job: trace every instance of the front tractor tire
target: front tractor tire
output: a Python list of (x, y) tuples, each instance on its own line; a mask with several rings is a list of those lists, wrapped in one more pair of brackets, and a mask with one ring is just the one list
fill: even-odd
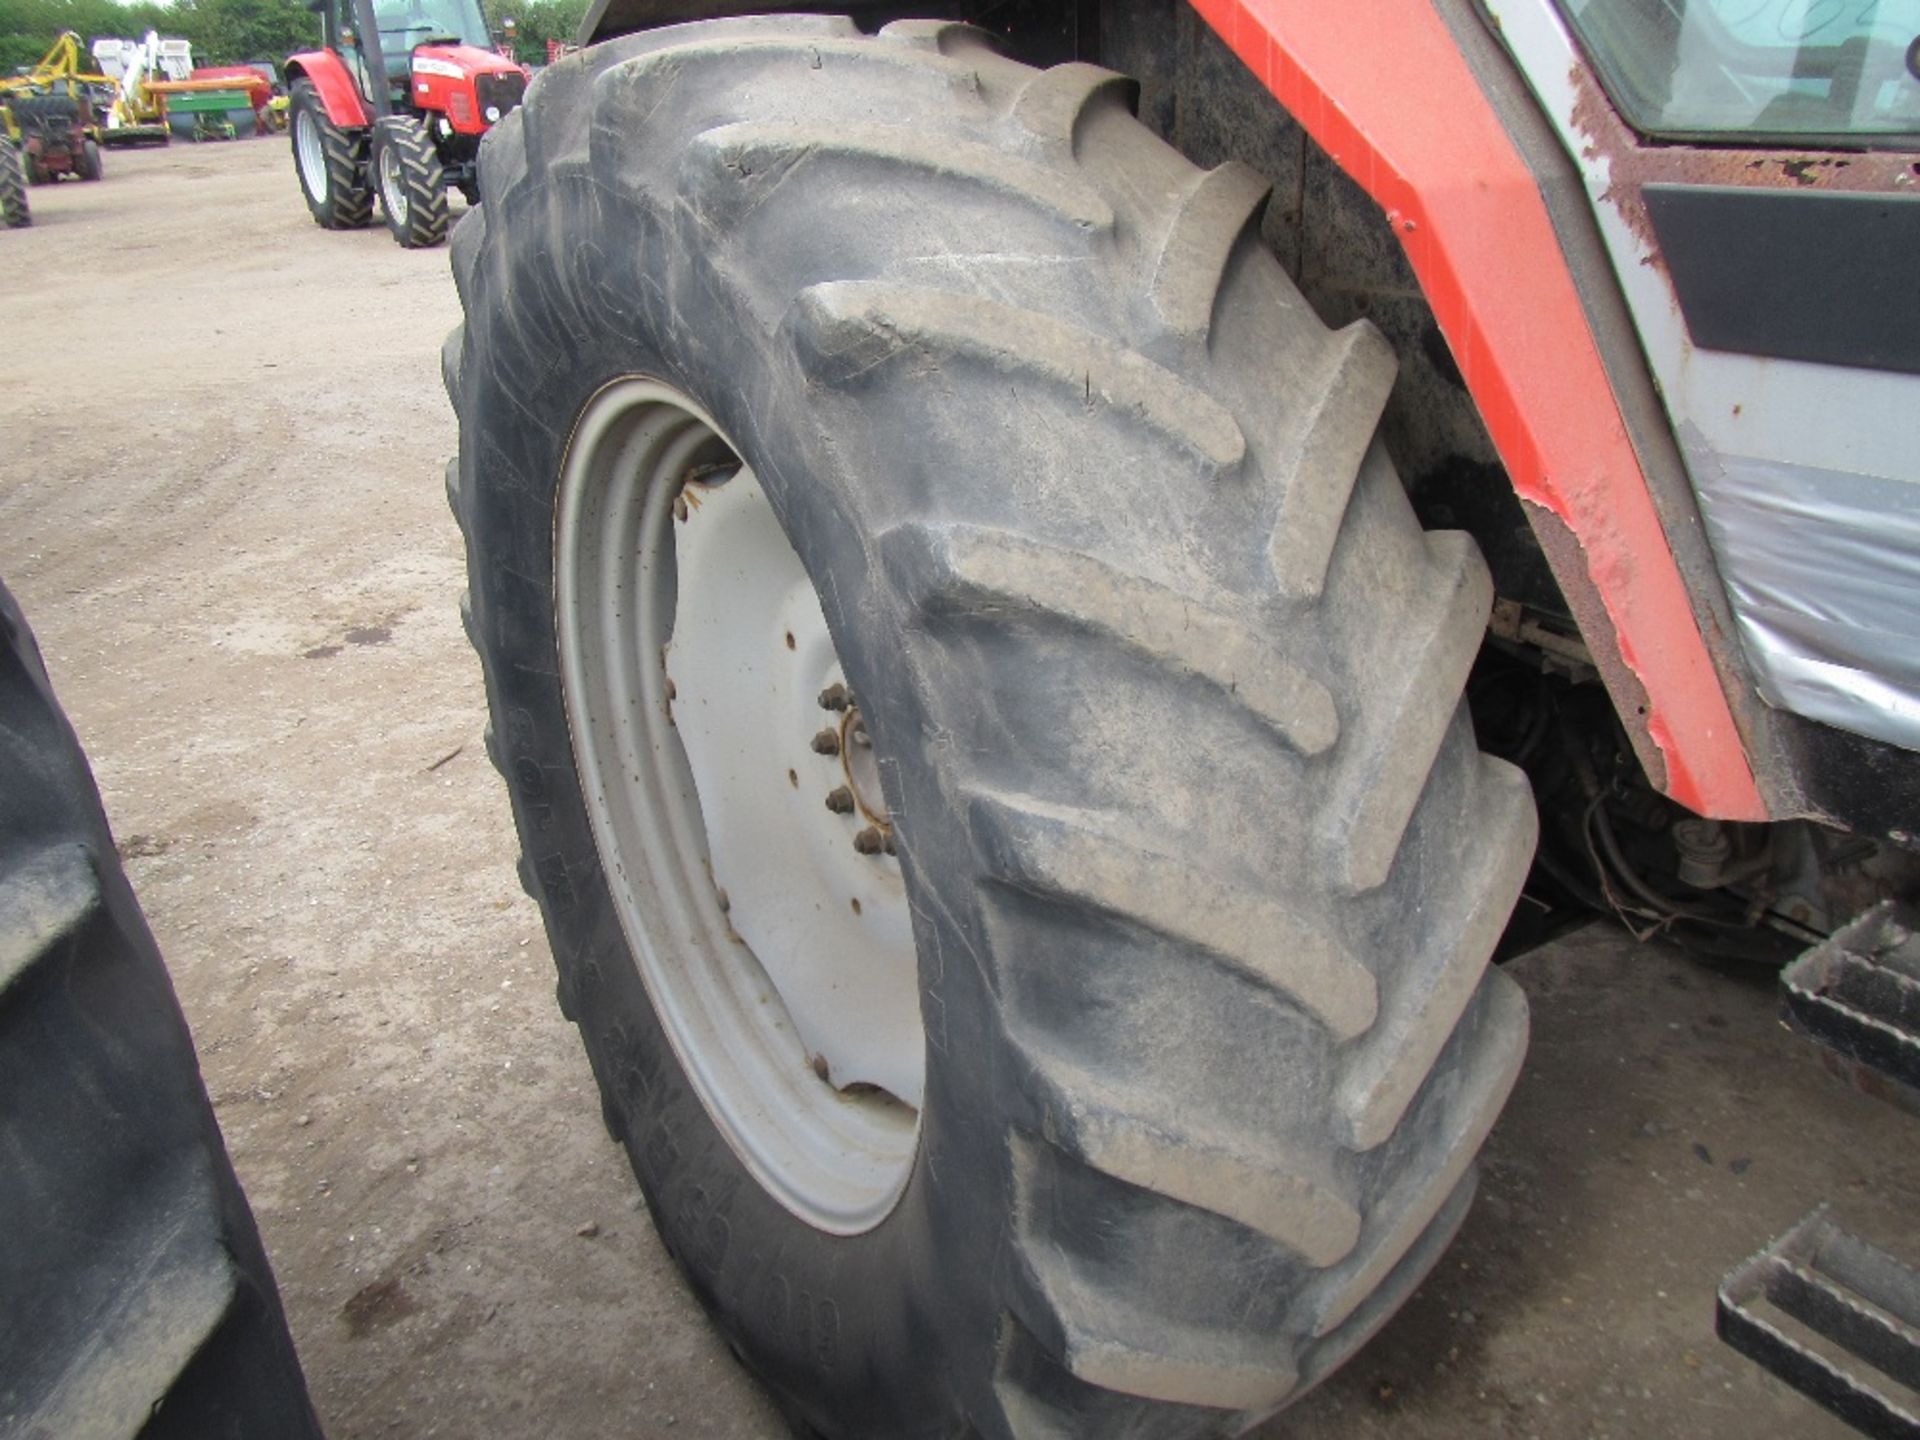
[[(1487, 962), (1529, 866), (1536, 820), (1524, 777), (1478, 750), (1460, 697), (1492, 600), (1487, 568), (1465, 534), (1422, 531), (1374, 429), (1396, 370), (1390, 346), (1366, 323), (1329, 333), (1258, 238), (1267, 186), (1237, 164), (1201, 173), (1134, 119), (1128, 82), (1083, 63), (1033, 71), (966, 26), (779, 16), (679, 27), (601, 45), (550, 67), (482, 149), (484, 205), (454, 230), (453, 264), (466, 316), (442, 357), (462, 436), (448, 491), (468, 548), (467, 623), (488, 683), (491, 754), (510, 785), (527, 888), (542, 907), (560, 984), (662, 1236), (732, 1344), (791, 1413), (829, 1437), (1202, 1437), (1236, 1433), (1310, 1389), (1402, 1304), (1460, 1226), (1475, 1185), (1473, 1159), (1518, 1073), (1528, 1025), (1522, 993)], [(851, 966), (849, 950), (897, 918), (907, 987), (903, 1021), (885, 943)]]
[(430, 135), (420, 121), (408, 115), (382, 118), (375, 126), (372, 144), (372, 159), (386, 225), (394, 238), (404, 248), (423, 248), (438, 245), (446, 239), (448, 223), (447, 187), (443, 167)]
[(77, 158), (77, 172), (80, 179), (85, 182), (97, 182), (103, 178), (104, 170), (101, 149), (97, 142), (90, 138), (85, 138)]
[(290, 130), (295, 170), (313, 220), (325, 230), (365, 229), (372, 219), (372, 192), (369, 182), (367, 130), (337, 126), (330, 120), (316, 89), (309, 80), (296, 78), (290, 89)]

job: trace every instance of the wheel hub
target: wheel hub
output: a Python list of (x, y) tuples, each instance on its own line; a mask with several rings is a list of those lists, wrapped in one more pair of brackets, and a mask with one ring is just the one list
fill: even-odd
[(381, 147), (380, 176), (383, 202), (390, 217), (396, 225), (404, 227), (408, 222), (409, 204), (398, 161), (390, 143)]
[[(740, 468), (723, 479), (688, 483), (676, 508), (677, 618), (664, 658), (674, 719), (696, 781), (717, 883), (727, 895), (729, 919), (780, 991), (817, 1070), (825, 1067), (835, 1087), (874, 1086), (917, 1108), (921, 1101), (923, 1059), (909, 909), (897, 859), (859, 847), (859, 837), (873, 827), (880, 783), (857, 706), (823, 712), (820, 696), (849, 690), (815, 590), (752, 471)], [(829, 798), (844, 785), (856, 799), (852, 812), (836, 811)]]
[[(886, 855), (895, 853), (890, 820), (869, 735), (852, 692), (837, 684), (820, 695), (821, 708), (840, 710), (842, 715), (837, 736), (844, 780), (845, 800), (841, 799), (838, 791), (829, 794), (827, 808), (838, 813), (857, 815), (873, 833)], [(855, 849), (862, 850), (861, 837), (856, 835)], [(869, 848), (862, 853), (880, 853)]]
[(303, 109), (296, 114), (294, 122), (295, 153), (302, 179), (310, 195), (320, 202), (324, 202), (328, 195), (328, 182), (325, 159), (316, 121), (310, 113)]
[(556, 616), (563, 695), (596, 847), (630, 948), (675, 1053), (728, 1142), (773, 1194), (803, 1219), (833, 1233), (858, 1233), (886, 1215), (904, 1186), (917, 1141), (925, 1062), (911, 916), (883, 794), (875, 740), (849, 686), (813, 584), (758, 481), (697, 405), (662, 384), (636, 378), (611, 384), (587, 404), (568, 449), (556, 512)]

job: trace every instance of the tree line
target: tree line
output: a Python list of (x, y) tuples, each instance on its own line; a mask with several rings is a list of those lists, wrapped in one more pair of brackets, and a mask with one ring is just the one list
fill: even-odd
[[(207, 66), (266, 60), (278, 63), (291, 53), (317, 47), (320, 40), (320, 20), (303, 0), (176, 0), (173, 4), (119, 3), (115, 0), (0, 0), (0, 76), (35, 64), (63, 31), (75, 31), (86, 45), (101, 37), (142, 38), (149, 29), (192, 42), (196, 64)], [(499, 37), (508, 18), (516, 21), (516, 57), (530, 63), (544, 63), (547, 39), (571, 41), (584, 14), (588, 0), (535, 0), (523, 6), (508, 0), (482, 0), (490, 30)]]

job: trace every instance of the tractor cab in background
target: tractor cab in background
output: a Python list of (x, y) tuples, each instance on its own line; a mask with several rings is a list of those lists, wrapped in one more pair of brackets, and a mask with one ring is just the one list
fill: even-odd
[(525, 68), (493, 51), (478, 0), (317, 0), (325, 49), (293, 55), (288, 61), (289, 121), (296, 172), (315, 222), (328, 229), (360, 228), (370, 223), (375, 194), (394, 238), (408, 248), (437, 244), (446, 236), (449, 187), (476, 201), (478, 144), (488, 129), (521, 102), (529, 77)]

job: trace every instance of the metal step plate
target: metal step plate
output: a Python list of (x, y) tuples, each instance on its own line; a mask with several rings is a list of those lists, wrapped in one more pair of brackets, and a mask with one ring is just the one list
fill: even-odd
[(1858, 1088), (1920, 1115), (1920, 912), (1893, 901), (1884, 901), (1868, 910), (1795, 961), (1781, 976), (1787, 1021), (1826, 1048), (1828, 1066)]
[(1717, 1294), (1716, 1328), (1720, 1338), (1866, 1435), (1882, 1440), (1920, 1440), (1920, 1273), (1836, 1225), (1823, 1205), (1729, 1275)]

